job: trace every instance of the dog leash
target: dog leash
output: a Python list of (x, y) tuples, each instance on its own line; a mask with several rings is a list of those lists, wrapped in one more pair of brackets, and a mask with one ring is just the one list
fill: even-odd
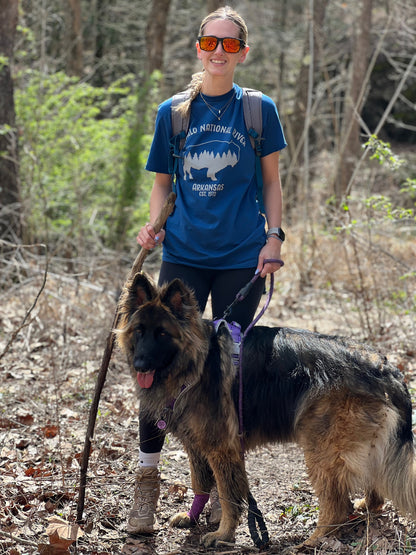
[[(239, 371), (239, 431), (241, 450), (241, 455), (243, 462), (245, 453), (244, 436), (243, 409), (243, 381), (242, 356), (244, 340), (249, 332), (261, 318), (269, 306), (272, 297), (274, 286), (274, 274), (270, 273), (270, 287), (266, 301), (262, 309), (256, 317), (245, 330), (239, 342), (239, 355), (238, 359)], [(247, 520), (251, 537), (255, 545), (260, 549), (265, 547), (269, 542), (269, 537), (267, 529), (262, 513), (258, 507), (255, 499), (250, 490), (248, 491), (248, 515)], [(258, 272), (237, 294), (234, 300), (226, 309), (222, 320), (226, 320), (230, 315), (232, 307), (237, 303), (245, 299), (254, 284), (260, 275)], [(281, 267), (285, 264), (281, 259), (266, 259), (262, 264), (273, 263), (279, 263)], [(235, 324), (231, 323), (231, 331), (234, 341), (236, 336), (235, 329)]]
[(249, 489), (248, 496), (248, 513), (247, 520), (251, 538), (252, 538), (253, 542), (257, 548), (261, 549), (265, 547), (269, 544), (269, 536), (268, 532), (262, 513), (258, 507), (255, 499), (250, 490)]
[[(253, 328), (263, 315), (269, 306), (272, 297), (274, 286), (274, 274), (270, 273), (270, 289), (265, 304), (255, 319), (251, 322), (242, 335), (239, 346), (239, 432), (241, 444), (241, 452), (243, 460), (244, 458), (244, 440), (243, 435), (244, 431), (243, 418), (243, 390), (242, 359), (242, 355), (244, 340), (251, 329)], [(254, 284), (261, 274), (257, 273), (253, 277), (237, 294), (234, 300), (226, 309), (224, 313), (223, 320), (227, 320), (234, 305), (239, 302), (245, 299)], [(270, 263), (279, 263), (281, 267), (284, 265), (284, 261), (280, 259), (265, 259), (263, 265)], [(232, 334), (235, 340), (234, 334)]]

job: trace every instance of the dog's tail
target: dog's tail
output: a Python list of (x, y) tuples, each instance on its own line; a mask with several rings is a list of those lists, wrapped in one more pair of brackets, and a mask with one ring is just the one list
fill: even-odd
[[(334, 456), (340, 451), (347, 472), (347, 489), (352, 493), (358, 485), (366, 490), (366, 504), (370, 511), (379, 508), (385, 498), (391, 500), (397, 509), (404, 514), (409, 513), (416, 519), (416, 457), (412, 425), (412, 406), (409, 393), (403, 381), (391, 374), (386, 374), (384, 382), (385, 387), (383, 396), (377, 395), (364, 397), (359, 401), (354, 400), (351, 407), (334, 398), (332, 402), (339, 402), (338, 418), (344, 423), (345, 437), (349, 440), (343, 443), (343, 431), (335, 429), (326, 453), (328, 456), (334, 444)], [(343, 483), (343, 473), (337, 476), (339, 483)], [(350, 413), (354, 414), (354, 418), (350, 418)], [(332, 408), (336, 413), (338, 408)]]
[(371, 475), (371, 481), (374, 487), (373, 491), (377, 491), (384, 497), (390, 499), (403, 514), (410, 513), (416, 519), (416, 458), (412, 425), (412, 407), (409, 393), (405, 385), (394, 380), (396, 388), (394, 392), (390, 386), (390, 407), (383, 410), (384, 424), (379, 431), (381, 437), (375, 436), (372, 445), (377, 453), (374, 460), (375, 466), (369, 468)]
[(416, 519), (416, 462), (415, 451), (413, 441), (407, 441), (402, 444), (397, 437), (392, 439), (390, 446), (386, 455), (383, 471), (384, 496), (392, 500), (394, 505), (404, 514), (409, 513)]

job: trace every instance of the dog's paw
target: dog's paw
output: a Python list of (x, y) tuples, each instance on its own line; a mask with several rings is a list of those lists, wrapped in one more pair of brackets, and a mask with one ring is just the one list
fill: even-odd
[(218, 539), (219, 539), (218, 534), (217, 532), (212, 532), (205, 534), (201, 539), (201, 543), (205, 548), (214, 547), (215, 547)]
[(214, 547), (219, 544), (232, 546), (234, 543), (234, 539), (233, 535), (225, 535), (216, 530), (215, 532), (211, 532), (204, 535), (201, 539), (202, 544), (205, 548)]
[(170, 521), (170, 527), (184, 528), (188, 528), (192, 527), (195, 523), (195, 521), (190, 518), (187, 512), (181, 512), (176, 514), (172, 517)]
[(310, 542), (304, 542), (302, 543), (297, 545), (292, 548), (293, 550), (291, 553), (295, 554), (304, 555), (315, 553), (317, 553), (317, 550), (318, 542), (308, 543)]

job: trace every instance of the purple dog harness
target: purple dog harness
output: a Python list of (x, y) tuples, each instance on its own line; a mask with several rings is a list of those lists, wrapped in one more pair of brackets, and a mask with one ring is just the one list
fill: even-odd
[(240, 363), (240, 356), (241, 346), (242, 340), (241, 327), (237, 322), (228, 322), (224, 319), (217, 319), (213, 321), (213, 325), (216, 333), (219, 327), (223, 323), (227, 326), (231, 335), (233, 342), (233, 350), (231, 354), (232, 358), (233, 364), (238, 367)]

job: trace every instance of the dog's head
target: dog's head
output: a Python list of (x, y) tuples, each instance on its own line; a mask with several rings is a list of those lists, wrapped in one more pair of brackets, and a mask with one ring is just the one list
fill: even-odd
[(191, 372), (202, 351), (206, 349), (207, 340), (205, 336), (203, 323), (193, 292), (178, 279), (157, 289), (144, 274), (140, 273), (125, 285), (119, 305), (119, 323), (116, 332), (118, 344), (127, 356), (132, 370), (136, 373), (139, 386), (143, 389), (149, 389), (167, 381), (169, 377), (173, 380), (185, 379), (187, 372)]

